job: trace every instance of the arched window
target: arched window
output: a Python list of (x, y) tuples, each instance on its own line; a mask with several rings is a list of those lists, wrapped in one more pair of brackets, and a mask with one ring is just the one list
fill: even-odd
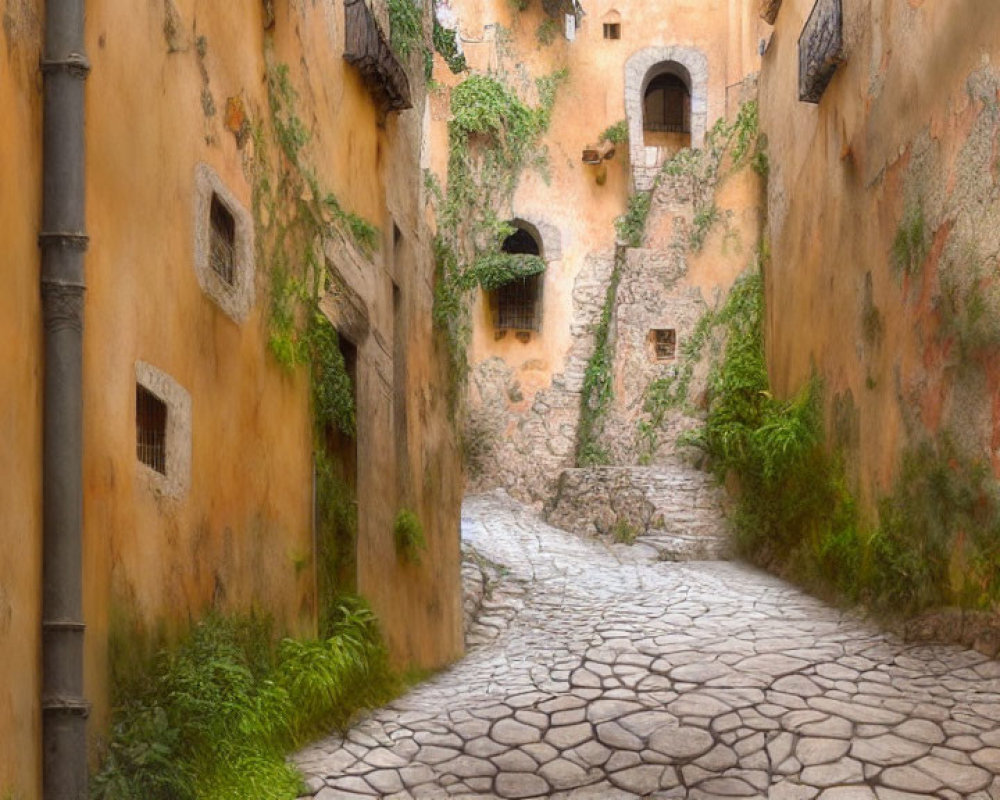
[[(542, 274), (537, 274), (523, 278), (518, 278), (500, 286), (494, 291), (495, 329), (498, 333), (510, 330), (517, 332), (540, 331)], [(521, 254), (541, 256), (539, 242), (529, 231), (519, 226), (503, 243), (501, 251), (511, 254)]]
[(683, 79), (675, 74), (667, 72), (655, 76), (648, 84), (644, 93), (644, 131), (660, 133), (682, 133), (689, 134), (691, 129), (691, 100), (689, 88)]

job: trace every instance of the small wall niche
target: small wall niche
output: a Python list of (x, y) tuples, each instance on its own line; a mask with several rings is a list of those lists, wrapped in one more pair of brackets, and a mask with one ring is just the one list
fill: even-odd
[(658, 328), (650, 330), (647, 339), (648, 349), (652, 360), (658, 362), (670, 362), (676, 358), (676, 347), (677, 343), (676, 328)]

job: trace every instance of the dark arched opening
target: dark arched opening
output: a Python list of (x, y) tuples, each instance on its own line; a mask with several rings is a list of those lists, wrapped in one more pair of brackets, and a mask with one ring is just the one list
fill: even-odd
[(689, 73), (683, 66), (674, 62), (661, 62), (649, 71), (643, 89), (643, 123), (644, 145), (662, 148), (666, 153), (691, 145), (691, 115), (692, 105)]

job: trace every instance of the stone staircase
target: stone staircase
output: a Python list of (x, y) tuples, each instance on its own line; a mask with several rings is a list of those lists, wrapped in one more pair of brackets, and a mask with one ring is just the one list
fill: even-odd
[(712, 476), (680, 462), (653, 466), (615, 466), (567, 469), (561, 472), (554, 497), (545, 508), (545, 517), (550, 524), (581, 535), (595, 536), (609, 542), (640, 543), (656, 549), (660, 560), (678, 561), (727, 559), (730, 555), (731, 545), (729, 526), (723, 512), (724, 492)]

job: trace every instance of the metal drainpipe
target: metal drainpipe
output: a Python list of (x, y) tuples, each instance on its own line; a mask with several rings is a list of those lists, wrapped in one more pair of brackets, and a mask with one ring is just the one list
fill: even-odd
[(43, 210), (39, 244), (41, 251), (41, 295), (44, 331), (43, 471), (42, 736), (43, 799), (48, 800), (85, 800), (87, 793), (86, 719), (90, 708), (83, 695), (82, 545), (82, 338), (84, 283), (84, 255), (88, 241), (85, 226), (84, 139), (84, 81), (90, 69), (84, 50), (84, 0), (46, 0), (45, 44), (41, 67), (44, 78), (43, 123)]

